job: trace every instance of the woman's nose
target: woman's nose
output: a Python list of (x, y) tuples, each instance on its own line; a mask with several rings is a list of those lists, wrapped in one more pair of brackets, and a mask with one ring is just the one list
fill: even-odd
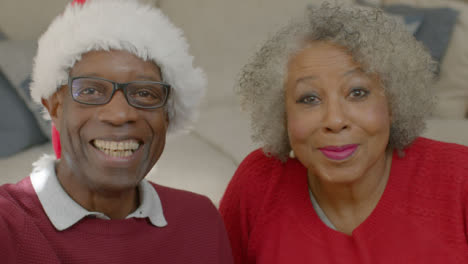
[(329, 101), (326, 106), (324, 118), (323, 122), (323, 126), (326, 132), (338, 133), (345, 129), (349, 128), (349, 125), (346, 113), (343, 106), (337, 99), (333, 101)]
[(106, 104), (99, 107), (98, 112), (98, 117), (100, 121), (116, 126), (122, 125), (128, 123), (135, 122), (138, 116), (137, 109), (129, 104), (128, 103), (123, 92), (121, 91), (116, 91), (110, 101)]

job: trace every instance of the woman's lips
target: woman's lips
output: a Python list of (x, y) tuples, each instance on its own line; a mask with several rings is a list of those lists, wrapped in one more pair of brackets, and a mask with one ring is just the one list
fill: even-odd
[(329, 146), (318, 149), (328, 158), (334, 160), (343, 160), (348, 158), (349, 157), (357, 150), (358, 146), (357, 144), (348, 144), (350, 145), (338, 146)]

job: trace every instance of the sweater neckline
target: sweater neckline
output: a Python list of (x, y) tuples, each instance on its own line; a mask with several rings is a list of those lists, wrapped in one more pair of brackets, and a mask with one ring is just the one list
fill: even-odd
[(343, 243), (351, 243), (362, 238), (368, 240), (376, 236), (384, 230), (384, 223), (394, 218), (394, 214), (397, 207), (398, 200), (398, 192), (402, 183), (398, 176), (399, 176), (400, 159), (395, 151), (392, 156), (392, 164), (388, 181), (384, 191), (377, 205), (368, 217), (357, 227), (353, 231), (351, 235), (348, 235), (330, 228), (319, 218), (310, 201), (307, 174), (307, 170), (298, 160), (291, 160), (286, 163), (286, 177), (288, 180), (288, 190), (284, 192), (289, 194), (284, 198), (289, 200), (288, 203), (298, 205), (296, 206), (288, 207), (296, 218), (300, 227), (302, 228), (304, 232), (321, 243), (325, 244), (332, 240), (337, 240)]
[[(149, 229), (154, 228), (163, 230), (165, 228), (152, 225), (148, 218), (143, 218), (112, 219), (111, 220), (101, 219), (91, 216), (86, 216), (69, 228), (61, 232), (67, 233), (72, 232), (77, 232), (98, 235), (122, 235), (133, 234), (142, 230), (143, 222)], [(31, 182), (31, 178), (27, 177), (20, 182), (28, 193), (35, 193), (31, 198), (30, 210), (34, 216), (36, 224), (45, 225), (50, 225), (50, 227), (57, 231), (47, 216), (35, 191)]]

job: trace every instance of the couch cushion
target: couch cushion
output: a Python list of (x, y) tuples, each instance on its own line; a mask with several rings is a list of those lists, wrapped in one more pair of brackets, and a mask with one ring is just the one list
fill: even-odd
[(11, 156), (4, 158), (0, 158), (0, 167), (2, 171), (2, 175), (0, 178), (0, 184), (11, 183), (15, 183), (28, 176), (29, 176), (32, 171), (32, 163), (38, 160), (42, 155), (46, 154), (53, 153), (52, 147), (50, 142), (42, 144), (36, 145), (23, 151)]
[(248, 115), (240, 109), (239, 105), (234, 102), (223, 102), (225, 103), (213, 104), (201, 107), (200, 117), (194, 129), (194, 133), (217, 149), (232, 160), (237, 165), (251, 152), (259, 147), (259, 145), (252, 142), (250, 135), (251, 133)]
[(463, 145), (468, 146), (468, 120), (451, 120), (433, 119), (427, 121), (427, 128), (423, 135), (425, 137), (431, 138), (436, 140), (448, 142), (455, 143)]
[(228, 183), (237, 167), (232, 160), (219, 150), (195, 134), (186, 134), (168, 138), (164, 151), (160, 159), (147, 176), (147, 178), (159, 184), (176, 188), (183, 189), (202, 194), (207, 196), (217, 205)]
[(384, 0), (384, 4), (406, 4), (418, 7), (436, 8), (441, 7), (447, 7), (457, 10), (459, 14), (454, 30), (445, 55), (441, 63), (439, 76), (439, 80), (435, 83), (434, 88), (439, 97), (440, 101), (434, 116), (436, 118), (446, 118), (450, 119), (463, 118), (468, 115), (468, 44), (468, 4), (462, 2), (451, 0)]
[(421, 24), (414, 33), (415, 38), (423, 43), (429, 50), (433, 58), (439, 61), (441, 61), (446, 51), (447, 47), (452, 35), (452, 32), (458, 16), (458, 12), (456, 10), (449, 8), (416, 8), (406, 5), (388, 5), (383, 8), (387, 13), (405, 16), (409, 22), (410, 21), (422, 19)]
[(1, 29), (0, 30), (0, 41), (3, 40), (7, 39), (6, 35), (5, 35)]

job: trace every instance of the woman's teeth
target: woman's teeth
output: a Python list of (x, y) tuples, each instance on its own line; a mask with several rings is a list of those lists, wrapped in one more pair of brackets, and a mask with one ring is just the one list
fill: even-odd
[(138, 149), (140, 144), (136, 140), (114, 141), (100, 140), (96, 139), (95, 141), (94, 139), (94, 146), (103, 152), (112, 157), (127, 157), (132, 155), (134, 151)]

